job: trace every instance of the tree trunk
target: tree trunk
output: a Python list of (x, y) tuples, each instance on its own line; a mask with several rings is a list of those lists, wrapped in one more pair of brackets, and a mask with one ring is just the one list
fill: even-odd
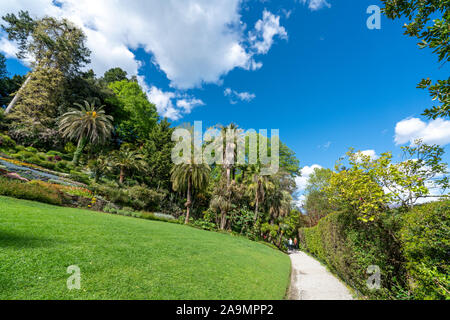
[(187, 212), (186, 213), (185, 224), (188, 224), (189, 222), (190, 215), (191, 199), (191, 177), (188, 177), (187, 197), (186, 208)]
[(123, 167), (121, 167), (120, 172), (119, 180), (120, 184), (123, 184), (125, 176), (125, 171)]
[(79, 140), (77, 147), (77, 148), (74, 154), (73, 161), (72, 161), (75, 166), (78, 166), (79, 160), (82, 153), (87, 143), (87, 139), (83, 137), (82, 136)]
[(227, 187), (230, 186), (231, 180), (231, 167), (229, 166), (227, 166), (226, 171), (227, 183)]
[(256, 195), (255, 208), (254, 222), (256, 222), (258, 217), (259, 201), (259, 199), (258, 195)]
[(226, 212), (224, 211), (221, 212), (221, 217), (220, 230), (224, 230), (226, 225)]
[(4, 113), (7, 114), (9, 114), (12, 110), (17, 102), (19, 98), (21, 93), (26, 86), (30, 80), (31, 79), (31, 75), (27, 77), (27, 78), (10, 103), (6, 109)]

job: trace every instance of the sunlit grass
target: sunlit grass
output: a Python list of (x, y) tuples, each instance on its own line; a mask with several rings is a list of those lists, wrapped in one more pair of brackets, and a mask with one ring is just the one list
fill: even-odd
[[(283, 299), (288, 283), (290, 264), (288, 256), (267, 246), (250, 241), (244, 238), (199, 230), (181, 225), (145, 220), (75, 209), (59, 207), (33, 202), (0, 197), (0, 299)], [(81, 290), (67, 290), (66, 280), (70, 276), (66, 272), (69, 265), (77, 265), (81, 270)]]

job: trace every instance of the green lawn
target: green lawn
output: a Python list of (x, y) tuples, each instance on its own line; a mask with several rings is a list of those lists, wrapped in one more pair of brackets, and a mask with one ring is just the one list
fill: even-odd
[[(267, 246), (250, 241), (244, 238), (204, 231), (180, 225), (158, 222), (75, 209), (59, 207), (28, 201), (0, 197), (0, 299), (283, 299), (289, 281), (290, 263), (288, 256)], [(81, 270), (81, 290), (68, 290), (66, 284), (68, 278), (67, 269), (69, 265), (77, 265)]]

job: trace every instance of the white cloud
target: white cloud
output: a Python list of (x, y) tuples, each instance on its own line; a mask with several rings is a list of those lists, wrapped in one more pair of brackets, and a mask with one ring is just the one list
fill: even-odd
[[(185, 94), (181, 94), (173, 92), (165, 92), (158, 88), (154, 86), (148, 88), (144, 86), (144, 91), (146, 89), (149, 100), (154, 103), (157, 109), (158, 113), (162, 116), (175, 121), (180, 119), (183, 115), (191, 113), (192, 109), (198, 106), (202, 106), (205, 104), (202, 100), (191, 97)], [(175, 103), (174, 101), (179, 98)]]
[(235, 104), (238, 102), (237, 100), (248, 102), (252, 101), (256, 96), (255, 94), (247, 92), (238, 92), (229, 88), (226, 88), (224, 91), (224, 95), (230, 98), (230, 102), (231, 104)]
[(299, 0), (304, 4), (308, 4), (308, 8), (313, 11), (318, 10), (324, 7), (330, 8), (331, 6), (332, 5), (328, 3), (327, 0)]
[(4, 53), (7, 58), (15, 58), (18, 51), (18, 49), (16, 45), (12, 42), (8, 41), (7, 38), (4, 38), (0, 39), (0, 51)]
[(155, 104), (158, 112), (162, 117), (166, 117), (173, 120), (178, 120), (180, 117), (180, 112), (175, 109), (173, 105), (172, 99), (175, 98), (175, 93), (171, 92), (164, 92), (160, 89), (154, 86), (153, 85), (147, 93), (150, 101)]
[(323, 167), (322, 166), (315, 164), (311, 166), (305, 166), (301, 171), (301, 175), (300, 177), (296, 177), (295, 182), (296, 180), (297, 191), (302, 193), (305, 189), (307, 185), (308, 180), (311, 174), (313, 174), (315, 169), (320, 169)]
[(363, 151), (359, 151), (358, 153), (363, 155), (365, 156), (369, 156), (371, 160), (375, 160), (378, 159), (378, 155), (377, 155), (375, 150), (367, 150)]
[(256, 22), (254, 30), (249, 33), (249, 40), (251, 44), (253, 49), (259, 54), (267, 54), (273, 44), (275, 36), (279, 36), (282, 39), (287, 39), (287, 33), (284, 27), (280, 26), (280, 17), (275, 15), (265, 9), (263, 13), (263, 18)]
[(322, 150), (326, 151), (331, 147), (332, 143), (333, 142), (329, 141), (327, 142), (323, 145), (318, 145), (317, 148), (320, 149), (324, 149)]
[[(222, 77), (235, 68), (255, 70), (263, 65), (254, 60), (255, 54), (266, 54), (272, 45), (274, 36), (286, 37), (286, 31), (279, 24), (279, 17), (264, 11), (262, 20), (257, 21), (254, 31), (249, 31), (255, 38), (250, 43), (245, 34), (245, 25), (241, 20), (240, 12), (242, 0), (174, 0), (170, 1), (150, 0), (116, 0), (113, 5), (110, 0), (62, 0), (58, 1), (46, 0), (15, 0), (2, 3), (0, 10), (0, 15), (21, 10), (27, 10), (34, 16), (49, 15), (68, 18), (82, 28), (88, 37), (87, 44), (92, 51), (91, 66), (97, 74), (101, 74), (111, 67), (120, 67), (132, 75), (137, 75), (140, 65), (133, 53), (133, 49), (142, 48), (152, 55), (152, 62), (160, 68), (171, 82), (171, 86), (178, 89), (189, 89), (200, 86), (204, 83), (220, 83)], [(11, 48), (2, 40), (1, 50), (12, 54)]]
[(297, 189), (296, 190), (296, 196), (297, 200), (295, 201), (294, 202), (296, 206), (301, 207), (306, 199), (304, 192), (306, 188), (310, 175), (313, 174), (315, 169), (320, 169), (323, 167), (322, 166), (315, 164), (311, 166), (305, 166), (301, 171), (301, 176), (296, 178), (295, 180)]
[(203, 106), (204, 104), (204, 102), (202, 100), (194, 98), (186, 98), (177, 101), (177, 107), (182, 108), (185, 114), (189, 114), (192, 110), (194, 108), (198, 106)]
[(450, 143), (450, 121), (441, 119), (432, 120), (427, 123), (417, 118), (411, 118), (409, 119), (405, 119), (397, 123), (395, 129), (395, 141), (397, 145), (408, 143), (408, 142), (413, 143), (417, 139), (423, 139), (423, 143), (445, 145)]

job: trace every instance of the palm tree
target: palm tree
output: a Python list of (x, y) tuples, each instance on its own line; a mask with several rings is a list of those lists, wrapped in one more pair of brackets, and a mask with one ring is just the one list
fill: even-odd
[(224, 230), (225, 229), (227, 213), (231, 210), (232, 206), (230, 199), (226, 196), (222, 194), (216, 194), (218, 195), (214, 195), (210, 202), (210, 208), (215, 212), (219, 212), (220, 214), (219, 228), (220, 230)]
[(220, 230), (224, 230), (228, 226), (229, 230), (231, 228), (232, 219), (233, 215), (229, 216), (228, 215), (232, 210), (240, 201), (245, 193), (246, 186), (242, 184), (237, 183), (236, 181), (232, 181), (230, 185), (227, 185), (226, 177), (222, 176), (219, 181), (215, 183), (215, 187), (214, 189), (212, 198), (210, 202), (210, 208), (216, 213), (220, 213), (220, 221), (217, 221), (219, 226)]
[(280, 186), (275, 186), (269, 193), (266, 197), (266, 201), (269, 213), (270, 219), (272, 225), (276, 219), (284, 217), (288, 215), (291, 209), (292, 197), (289, 192), (280, 188)]
[(217, 147), (222, 147), (223, 151), (223, 168), (225, 169), (226, 175), (227, 186), (229, 186), (231, 182), (231, 177), (234, 176), (235, 169), (237, 165), (237, 149), (239, 144), (245, 143), (245, 139), (243, 134), (243, 130), (238, 128), (236, 124), (232, 123), (228, 126), (218, 125), (218, 126), (221, 131), (222, 139), (222, 146), (217, 145), (218, 141), (215, 142)]
[(263, 175), (260, 174), (259, 170), (252, 169), (251, 175), (248, 176), (247, 181), (248, 188), (247, 189), (248, 194), (256, 200), (254, 200), (255, 210), (254, 221), (258, 220), (258, 214), (260, 206), (265, 200), (265, 195), (268, 190), (272, 190), (274, 187), (273, 183), (270, 180), (269, 176)]
[(96, 108), (94, 103), (90, 105), (88, 101), (84, 101), (84, 106), (77, 103), (73, 104), (80, 109), (72, 109), (60, 117), (59, 124), (59, 131), (63, 138), (74, 139), (78, 139), (78, 145), (73, 158), (73, 164), (78, 165), (80, 157), (87, 143), (97, 144), (98, 143), (103, 143), (110, 137), (113, 130), (113, 117), (104, 113), (103, 106)]
[(93, 159), (88, 162), (88, 167), (92, 173), (94, 177), (96, 184), (104, 174), (110, 171), (111, 171), (110, 161), (105, 157), (104, 156), (100, 156), (99, 158)]
[(171, 177), (172, 187), (174, 191), (187, 192), (187, 200), (185, 205), (187, 210), (186, 213), (185, 224), (189, 224), (190, 211), (192, 204), (192, 200), (191, 198), (193, 189), (202, 190), (208, 185), (209, 175), (210, 171), (210, 167), (206, 164), (194, 164), (192, 162), (188, 163), (180, 164), (174, 166), (171, 171)]
[(144, 160), (144, 155), (138, 150), (132, 150), (128, 145), (124, 145), (117, 151), (113, 152), (111, 161), (111, 165), (112, 165), (120, 169), (119, 180), (120, 184), (123, 183), (127, 172), (134, 171), (132, 170), (144, 172), (147, 168), (147, 164)]

